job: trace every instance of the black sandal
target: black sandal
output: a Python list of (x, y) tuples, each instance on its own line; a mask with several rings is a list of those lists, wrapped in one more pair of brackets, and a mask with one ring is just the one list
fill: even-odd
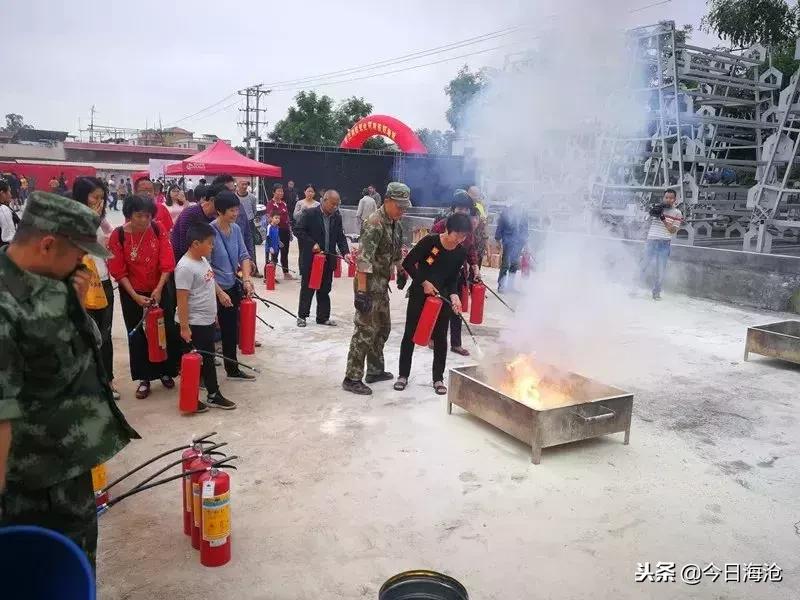
[(398, 377), (396, 381), (393, 386), (393, 389), (397, 391), (403, 391), (407, 386), (408, 382), (407, 378), (402, 377)]
[(442, 381), (438, 381), (433, 383), (434, 390), (437, 395), (446, 395), (448, 390), (447, 389), (447, 388)]

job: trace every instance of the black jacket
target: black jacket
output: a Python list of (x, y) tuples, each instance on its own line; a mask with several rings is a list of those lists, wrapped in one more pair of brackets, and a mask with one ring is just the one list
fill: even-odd
[[(303, 273), (310, 269), (313, 253), (313, 247), (316, 243), (324, 251), (336, 254), (338, 249), (339, 255), (345, 255), (349, 253), (349, 246), (344, 232), (341, 214), (337, 209), (330, 217), (329, 247), (325, 249), (325, 233), (322, 208), (319, 206), (303, 212), (294, 229), (294, 233), (297, 237), (300, 250), (300, 268)], [(336, 260), (334, 256), (327, 256), (327, 266), (333, 267)]]

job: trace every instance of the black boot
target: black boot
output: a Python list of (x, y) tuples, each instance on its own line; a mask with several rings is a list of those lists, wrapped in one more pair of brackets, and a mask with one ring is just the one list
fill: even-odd
[(385, 371), (381, 373), (376, 375), (367, 374), (365, 377), (365, 382), (369, 384), (384, 381), (388, 381), (394, 379), (393, 374)]
[(372, 395), (372, 390), (360, 380), (354, 380), (347, 378), (345, 378), (342, 383), (342, 389), (349, 392), (360, 395)]

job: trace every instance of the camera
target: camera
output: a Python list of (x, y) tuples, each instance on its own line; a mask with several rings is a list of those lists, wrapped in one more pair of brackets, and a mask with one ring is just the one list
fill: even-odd
[(664, 203), (659, 203), (652, 206), (649, 211), (649, 215), (653, 217), (658, 217), (660, 218), (663, 214), (665, 207)]

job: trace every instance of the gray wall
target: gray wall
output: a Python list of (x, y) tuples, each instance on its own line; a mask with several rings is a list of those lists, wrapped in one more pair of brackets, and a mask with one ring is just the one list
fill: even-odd
[[(716, 300), (744, 306), (780, 311), (790, 310), (790, 296), (800, 288), (800, 257), (764, 254), (732, 250), (687, 246), (673, 244), (665, 285), (667, 291)], [(641, 252), (645, 242), (597, 237), (592, 239), (600, 252), (604, 250), (609, 257), (618, 256), (620, 247), (627, 247), (632, 252)], [(429, 228), (434, 220), (424, 217), (404, 217), (403, 222), (405, 239), (410, 243), (414, 230), (421, 227)], [(565, 241), (572, 237), (587, 237), (580, 234), (545, 232), (531, 229), (531, 245), (535, 247), (547, 235), (556, 235)], [(359, 230), (354, 209), (341, 209), (345, 228), (348, 233), (357, 234)]]

